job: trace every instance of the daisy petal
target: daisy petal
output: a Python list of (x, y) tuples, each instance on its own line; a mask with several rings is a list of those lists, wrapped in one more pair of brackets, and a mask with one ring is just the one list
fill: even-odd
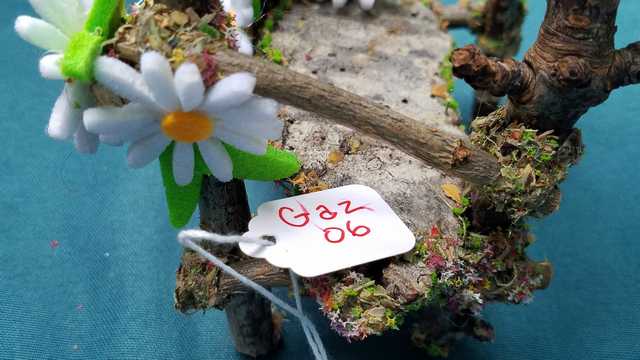
[(80, 0), (82, 6), (86, 14), (87, 13), (91, 10), (91, 9), (93, 6), (93, 0)]
[(158, 158), (168, 145), (170, 144), (171, 140), (162, 133), (157, 133), (141, 139), (133, 143), (128, 149), (127, 159), (128, 161), (128, 165), (133, 168), (140, 168), (146, 166), (154, 160)]
[(97, 134), (109, 134), (116, 133), (125, 135), (137, 130), (143, 126), (158, 120), (162, 115), (154, 111), (139, 103), (129, 103), (122, 107), (116, 107), (108, 106), (89, 109), (84, 112), (84, 123), (89, 132)]
[(74, 141), (76, 149), (81, 153), (92, 154), (96, 152), (99, 144), (99, 139), (97, 135), (87, 132), (84, 126), (81, 123), (74, 135)]
[(72, 81), (67, 84), (69, 89), (71, 98), (76, 104), (78, 106), (83, 110), (96, 105), (96, 100), (91, 90), (90, 85), (84, 84), (76, 81)]
[(253, 22), (254, 12), (252, 6), (250, 5), (249, 7), (241, 8), (243, 9), (238, 9), (236, 12), (236, 22), (240, 27), (245, 28), (250, 26)]
[(341, 8), (345, 6), (347, 2), (347, 0), (332, 0), (332, 4), (335, 9), (337, 9)]
[(253, 55), (253, 45), (249, 37), (246, 32), (241, 29), (233, 29), (233, 34), (236, 40), (236, 45), (240, 53), (251, 56)]
[(94, 76), (98, 82), (116, 94), (133, 102), (140, 103), (154, 109), (161, 110), (158, 104), (154, 101), (148, 88), (141, 74), (127, 64), (117, 59), (106, 56), (101, 56), (95, 61), (94, 68)]
[(145, 52), (140, 59), (140, 65), (142, 76), (153, 97), (160, 106), (167, 112), (171, 112), (180, 109), (180, 104), (175, 89), (173, 72), (168, 61), (164, 56), (157, 52)]
[(76, 33), (83, 30), (83, 27), (86, 20), (86, 15), (82, 6), (78, 0), (29, 0), (30, 4), (38, 15), (44, 20), (50, 23), (59, 29), (68, 36), (71, 36)]
[(231, 0), (222, 0), (220, 1), (223, 8), (224, 12), (228, 13), (234, 11), (232, 7), (232, 5)]
[(230, 109), (219, 114), (220, 126), (234, 131), (241, 132), (249, 136), (262, 139), (270, 139), (275, 140), (281, 137), (284, 124), (277, 116), (279, 105), (275, 100), (255, 96), (241, 106)]
[(114, 146), (118, 147), (123, 145), (125, 142), (122, 138), (122, 137), (118, 135), (106, 134), (100, 134), (99, 137), (99, 141), (107, 145)]
[(223, 141), (228, 144), (232, 145), (238, 149), (246, 152), (258, 155), (265, 155), (267, 148), (267, 140), (265, 139), (254, 137), (237, 130), (231, 130), (221, 126), (217, 126), (215, 132), (215, 137)]
[(188, 112), (193, 110), (203, 102), (204, 98), (205, 89), (201, 74), (197, 66), (192, 63), (185, 63), (176, 70), (174, 81), (176, 91), (182, 106), (182, 111)]
[(20, 16), (16, 19), (15, 26), (15, 30), (22, 39), (42, 49), (60, 53), (64, 52), (69, 42), (69, 38), (54, 26), (42, 20), (27, 16)]
[(365, 10), (371, 10), (373, 7), (375, 3), (375, 0), (359, 0), (359, 4), (362, 9)]
[(129, 130), (125, 133), (118, 133), (100, 134), (100, 141), (109, 145), (116, 146), (120, 146), (125, 143), (137, 141), (141, 139), (160, 132), (161, 131), (159, 123), (153, 122), (134, 130)]
[(194, 158), (193, 143), (188, 143), (176, 142), (173, 152), (173, 156), (172, 160), (173, 164), (173, 171), (174, 179), (177, 185), (182, 186), (188, 185), (192, 182), (194, 170)]
[(62, 75), (60, 64), (63, 58), (63, 54), (53, 54), (42, 57), (39, 63), (39, 69), (41, 74), (43, 78), (51, 80), (63, 80), (64, 78), (63, 73)]
[(70, 139), (77, 130), (82, 120), (82, 110), (72, 101), (70, 85), (66, 85), (54, 106), (48, 123), (47, 132), (49, 136), (55, 139), (62, 140)]
[(197, 143), (203, 159), (214, 177), (222, 182), (227, 182), (233, 180), (233, 167), (231, 159), (226, 150), (220, 141), (216, 139), (209, 139)]
[(209, 91), (201, 108), (210, 115), (214, 115), (231, 107), (237, 106), (248, 100), (252, 96), (256, 81), (255, 75), (245, 72), (235, 73), (217, 82)]

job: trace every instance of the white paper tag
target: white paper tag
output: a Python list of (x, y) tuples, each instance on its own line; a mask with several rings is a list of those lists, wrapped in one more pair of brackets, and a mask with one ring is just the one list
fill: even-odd
[(245, 235), (255, 236), (272, 235), (276, 237), (276, 246), (264, 246), (241, 242), (240, 247), (245, 254), (254, 257), (263, 258), (273, 265), (282, 268), (290, 268), (296, 273), (305, 277), (313, 277), (407, 252), (414, 248), (415, 238), (413, 234), (375, 190), (363, 185), (350, 185), (342, 187), (264, 203), (259, 207), (257, 216), (252, 219), (249, 225), (249, 230)]

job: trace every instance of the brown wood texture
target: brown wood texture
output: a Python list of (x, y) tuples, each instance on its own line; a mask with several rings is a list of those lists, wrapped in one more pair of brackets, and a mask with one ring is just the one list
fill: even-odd
[(640, 82), (640, 45), (636, 43), (617, 51), (614, 46), (614, 35), (617, 29), (615, 24), (619, 0), (548, 0), (546, 14), (536, 41), (526, 54), (523, 62), (508, 60), (503, 61), (489, 58), (472, 46), (468, 46), (453, 52), (452, 59), (455, 75), (462, 78), (478, 90), (486, 90), (496, 96), (508, 95), (507, 111), (509, 118), (525, 123), (529, 127), (545, 131), (554, 129), (558, 135), (566, 134), (588, 109), (605, 101), (615, 88)]
[[(275, 349), (279, 341), (279, 335), (274, 326), (270, 302), (255, 292), (248, 289), (241, 284), (235, 283), (235, 286), (224, 287), (229, 292), (225, 294), (226, 303), (224, 308), (228, 321), (230, 332), (238, 352), (254, 357), (265, 355)], [(202, 193), (200, 204), (201, 228), (208, 231), (224, 234), (240, 234), (248, 230), (248, 224), (251, 218), (247, 197), (244, 184), (241, 180), (236, 180), (226, 183), (221, 183), (211, 176), (207, 176), (203, 182)], [(223, 248), (218, 246), (213, 248), (210, 247), (210, 251), (229, 254), (229, 265), (237, 269), (248, 269), (252, 274), (246, 274), (252, 277), (259, 277), (258, 268), (252, 262), (243, 267), (233, 264), (234, 254), (238, 248), (230, 247)], [(221, 276), (218, 280), (223, 284), (227, 284), (229, 277)]]
[(430, 127), (422, 125), (410, 118), (372, 101), (347, 91), (271, 63), (243, 56), (233, 51), (224, 50), (216, 54), (221, 69), (228, 72), (249, 71), (256, 74), (257, 80), (255, 92), (260, 95), (272, 98), (282, 103), (321, 115), (340, 124), (386, 141), (401, 150), (444, 172), (461, 178), (473, 183), (484, 184), (490, 183), (497, 177), (498, 168), (493, 157), (470, 144), (466, 138), (453, 135), (436, 127)]
[[(255, 93), (262, 96), (272, 98), (283, 104), (318, 114), (329, 120), (358, 131), (363, 134), (376, 137), (446, 173), (479, 185), (488, 184), (498, 177), (498, 166), (495, 158), (471, 144), (466, 137), (451, 133), (436, 126), (426, 126), (383, 105), (337, 87), (264, 60), (246, 56), (231, 50), (219, 50), (215, 55), (219, 69), (228, 73), (246, 71), (255, 74), (257, 79)], [(140, 59), (137, 51), (124, 44), (118, 44), (118, 53), (127, 60), (136, 62)]]

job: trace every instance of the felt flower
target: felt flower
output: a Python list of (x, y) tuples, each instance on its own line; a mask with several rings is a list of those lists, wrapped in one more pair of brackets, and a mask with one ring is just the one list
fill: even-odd
[(89, 131), (98, 134), (103, 142), (115, 145), (131, 142), (128, 151), (128, 164), (134, 168), (143, 167), (159, 157), (169, 144), (176, 142), (173, 151), (173, 175), (176, 183), (181, 186), (191, 183), (194, 175), (194, 145), (197, 145), (202, 158), (213, 175), (221, 181), (230, 181), (233, 177), (233, 164), (223, 142), (245, 152), (262, 156), (267, 152), (268, 139), (276, 139), (281, 136), (283, 125), (277, 116), (278, 105), (275, 101), (256, 96), (252, 93), (257, 79), (250, 73), (236, 73), (223, 78), (206, 92), (199, 68), (193, 63), (183, 63), (174, 74), (167, 59), (157, 52), (147, 52), (140, 58), (140, 72), (117, 59), (102, 56), (95, 62), (95, 77), (98, 82), (120, 96), (129, 100), (129, 104), (122, 107), (104, 107), (89, 109), (84, 113), (84, 123)]
[[(359, 2), (360, 7), (364, 10), (371, 10), (375, 4), (375, 0), (358, 0)], [(347, 2), (347, 0), (332, 0), (332, 4), (334, 8), (341, 8), (345, 6)]]
[(235, 40), (239, 52), (248, 55), (253, 55), (253, 46), (250, 38), (244, 29), (248, 27), (253, 23), (254, 13), (253, 5), (251, 0), (223, 0), (222, 3), (223, 9), (226, 13), (234, 16), (235, 20), (235, 25), (231, 30), (231, 34)]
[[(41, 19), (28, 16), (19, 16), (15, 23), (15, 30), (21, 38), (30, 43), (49, 52), (40, 61), (39, 67), (41, 75), (46, 79), (59, 80), (65, 80), (61, 70), (61, 62), (72, 37), (82, 31), (93, 2), (92, 0), (28, 0)], [(64, 89), (54, 105), (47, 128), (47, 134), (54, 139), (63, 140), (73, 138), (78, 152), (91, 153), (97, 151), (98, 139), (96, 135), (88, 133), (82, 123), (83, 110), (95, 104), (95, 99), (91, 94), (89, 86), (74, 80), (66, 79)]]

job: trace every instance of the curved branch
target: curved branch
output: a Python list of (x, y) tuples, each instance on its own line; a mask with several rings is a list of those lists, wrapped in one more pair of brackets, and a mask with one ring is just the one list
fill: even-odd
[(640, 83), (640, 41), (631, 44), (623, 49), (615, 50), (613, 63), (610, 71), (611, 83), (613, 88), (617, 88), (629, 85)]
[(464, 47), (454, 50), (451, 57), (454, 75), (465, 80), (468, 83), (476, 90), (485, 90), (495, 96), (517, 96), (530, 87), (534, 79), (533, 71), (524, 63), (518, 62), (512, 59), (500, 60), (490, 58), (483, 54), (476, 45), (468, 45)]
[[(392, 110), (386, 106), (332, 85), (267, 61), (246, 56), (232, 50), (220, 49), (215, 53), (217, 68), (224, 73), (250, 72), (256, 75), (257, 83), (254, 91), (258, 95), (274, 99), (280, 103), (318, 114), (331, 121), (385, 141), (395, 147), (437, 169), (475, 184), (483, 185), (491, 183), (499, 176), (499, 168), (496, 158), (471, 144), (466, 136), (451, 133), (435, 124), (425, 124)], [(119, 43), (116, 47), (120, 57), (134, 63), (139, 61), (140, 52), (129, 44)]]

